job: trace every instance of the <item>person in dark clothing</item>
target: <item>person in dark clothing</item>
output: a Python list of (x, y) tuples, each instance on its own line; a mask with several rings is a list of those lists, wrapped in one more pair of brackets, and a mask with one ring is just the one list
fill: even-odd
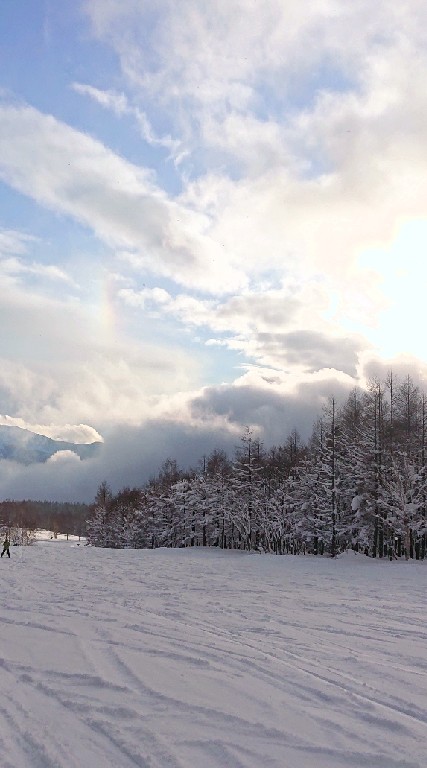
[(4, 557), (3, 556), (6, 552), (8, 556), (10, 559), (10, 543), (8, 538), (6, 535), (6, 537), (3, 544), (3, 550), (1, 553), (0, 557)]

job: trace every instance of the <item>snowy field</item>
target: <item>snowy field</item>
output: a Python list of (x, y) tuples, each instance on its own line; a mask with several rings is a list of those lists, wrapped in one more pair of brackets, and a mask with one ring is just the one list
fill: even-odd
[(12, 548), (11, 559), (1, 559), (2, 621), (0, 636), (0, 768), (306, 768), (425, 768), (427, 764), (427, 690), (426, 563), (370, 561), (350, 553), (335, 561), (312, 557), (279, 557), (208, 550), (111, 551), (78, 546), (75, 541), (47, 540), (26, 548)]

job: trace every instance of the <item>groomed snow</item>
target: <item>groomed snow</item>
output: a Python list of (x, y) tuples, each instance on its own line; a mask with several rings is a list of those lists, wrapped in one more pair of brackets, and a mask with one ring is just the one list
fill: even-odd
[(427, 630), (425, 616), (426, 563), (373, 561), (350, 553), (336, 560), (307, 557), (279, 557), (210, 550), (111, 551), (80, 546), (74, 541), (46, 541), (24, 548), (12, 548), (11, 559), (1, 559), (2, 619), (0, 634), (0, 743), (2, 768), (300, 768), (424, 768), (427, 764)]

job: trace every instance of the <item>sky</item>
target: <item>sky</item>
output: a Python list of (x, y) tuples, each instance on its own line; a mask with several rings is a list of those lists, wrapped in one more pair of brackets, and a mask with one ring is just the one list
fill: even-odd
[(232, 450), (247, 425), (268, 445), (283, 443), (293, 427), (306, 439), (319, 412), (330, 396), (341, 398), (375, 374), (408, 369), (424, 381), (427, 369), (425, 333), (422, 315), (427, 285), (427, 154), (424, 143), (427, 124), (427, 8), (421, 0), (374, 4), (369, 0), (347, 3), (336, 0), (211, 0), (81, 0), (60, 4), (50, 0), (2, 0), (0, 14), (0, 421), (60, 439), (104, 443), (97, 460), (81, 462), (68, 454), (48, 466), (26, 467), (0, 461), (0, 497), (91, 500), (104, 478), (115, 488), (143, 483), (171, 455), (184, 467), (218, 446)]

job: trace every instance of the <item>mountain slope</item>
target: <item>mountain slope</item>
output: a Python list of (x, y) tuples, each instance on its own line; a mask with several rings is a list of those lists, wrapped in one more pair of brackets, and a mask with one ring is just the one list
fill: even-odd
[(28, 431), (19, 427), (0, 425), (0, 459), (6, 459), (13, 460), (26, 465), (34, 463), (41, 463), (45, 462), (58, 451), (72, 451), (82, 459), (86, 459), (95, 456), (99, 449), (101, 442), (96, 442), (89, 444), (78, 444), (54, 439)]

